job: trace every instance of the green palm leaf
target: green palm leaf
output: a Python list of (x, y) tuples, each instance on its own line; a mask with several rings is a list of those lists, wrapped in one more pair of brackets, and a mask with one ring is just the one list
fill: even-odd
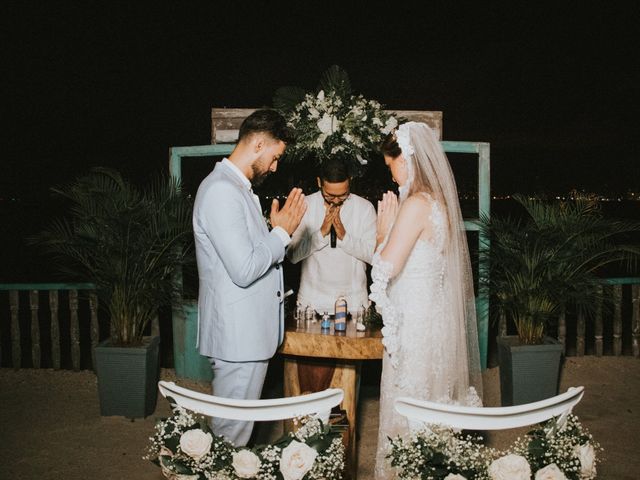
[(146, 327), (161, 306), (171, 303), (180, 293), (176, 275), (180, 267), (192, 261), (191, 238), (191, 203), (181, 191), (180, 186), (175, 180), (164, 176), (153, 179), (145, 189), (140, 189), (128, 182), (116, 171), (104, 168), (96, 168), (67, 185), (54, 188), (54, 192), (69, 200), (68, 218), (54, 220), (49, 227), (31, 240), (53, 256), (62, 273), (76, 280), (88, 280), (95, 283), (102, 304), (107, 306), (115, 335), (114, 344), (136, 344), (141, 342)]
[(306, 92), (303, 88), (294, 86), (285, 86), (277, 89), (275, 92), (272, 100), (274, 108), (282, 112), (289, 112), (293, 111), (296, 105), (304, 100)]
[(598, 276), (603, 268), (612, 265), (624, 266), (629, 269), (635, 268), (640, 257), (640, 245), (626, 242), (629, 236), (640, 232), (640, 223), (604, 218), (596, 200), (582, 198), (565, 202), (545, 202), (516, 194), (515, 199), (524, 209), (526, 218), (498, 217), (481, 219), (481, 228), (490, 251), (490, 274), (482, 280), (494, 298), (495, 313), (504, 314), (514, 322), (522, 343), (539, 343), (547, 326), (556, 319), (561, 309), (571, 306), (588, 315), (592, 315), (600, 299)]
[(346, 98), (350, 96), (352, 91), (350, 79), (347, 72), (337, 65), (333, 65), (326, 70), (322, 75), (320, 79), (318, 90), (324, 90), (325, 92), (334, 91), (341, 97)]

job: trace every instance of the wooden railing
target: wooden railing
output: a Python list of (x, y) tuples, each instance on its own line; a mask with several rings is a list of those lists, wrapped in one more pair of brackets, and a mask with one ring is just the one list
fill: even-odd
[[(5, 311), (0, 317), (0, 367), (23, 368), (30, 363), (33, 369), (50, 366), (55, 369), (65, 368), (61, 361), (64, 354), (73, 370), (81, 369), (81, 350), (90, 351), (101, 341), (98, 314), (98, 301), (92, 284), (80, 283), (76, 284), (0, 284), (0, 304)], [(587, 319), (581, 314), (569, 319), (561, 313), (558, 323), (557, 337), (565, 347), (568, 355), (582, 356), (589, 353), (598, 356), (605, 354), (620, 356), (626, 353), (640, 358), (640, 278), (609, 278), (602, 281), (601, 294), (610, 304), (612, 308), (604, 308), (602, 301), (598, 306), (593, 323), (588, 325)], [(24, 362), (23, 346), (29, 344), (31, 362)], [(43, 365), (43, 344), (50, 348), (47, 365)], [(155, 319), (151, 328), (153, 334), (159, 334), (158, 320)], [(502, 319), (498, 327), (501, 334), (506, 332), (506, 323)], [(68, 345), (68, 351), (61, 352), (62, 344)], [(82, 338), (81, 327), (89, 333)], [(61, 325), (68, 326), (68, 331), (61, 331)], [(29, 331), (24, 333), (21, 327), (26, 325)], [(28, 310), (20, 308), (28, 303)], [(572, 334), (568, 338), (568, 325)], [(102, 332), (109, 332), (108, 328), (103, 328)], [(41, 302), (42, 297), (47, 298), (46, 302)], [(63, 336), (69, 341), (62, 342)], [(8, 346), (10, 351), (2, 351)]]
[[(99, 343), (98, 303), (94, 285), (87, 283), (76, 284), (0, 284), (0, 293), (8, 304), (9, 315), (0, 317), (9, 319), (8, 325), (0, 325), (0, 366), (7, 366), (2, 364), (3, 355), (2, 347), (7, 344), (11, 346), (10, 365), (14, 368), (23, 367), (22, 342), (22, 325), (20, 306), (21, 298), (28, 294), (28, 300), (30, 321), (28, 321), (30, 333), (31, 363), (34, 368), (40, 368), (42, 364), (42, 344), (41, 319), (47, 316), (49, 328), (46, 333), (50, 336), (47, 342), (50, 347), (51, 366), (55, 369), (61, 369), (61, 338), (66, 335), (69, 339), (71, 366), (73, 370), (79, 370), (81, 365), (80, 311), (80, 299), (87, 299), (89, 313), (88, 317), (89, 327), (91, 349)], [(69, 332), (61, 332), (60, 311), (61, 311), (60, 292), (67, 292), (68, 308), (63, 309), (69, 328)], [(48, 315), (41, 315), (40, 297), (44, 291), (48, 297)], [(10, 341), (4, 341), (2, 333), (9, 334)]]
[[(603, 285), (600, 289), (600, 299), (604, 298), (603, 292), (605, 288), (612, 290), (613, 316), (612, 320), (613, 332), (613, 355), (622, 355), (623, 330), (622, 326), (623, 292), (623, 286), (629, 286), (631, 295), (631, 338), (632, 352), (635, 357), (640, 357), (640, 278), (610, 278), (603, 280)], [(594, 323), (595, 356), (603, 355), (603, 309), (602, 302), (599, 302)], [(584, 316), (579, 315), (577, 325), (577, 356), (584, 355), (585, 351), (585, 320)]]

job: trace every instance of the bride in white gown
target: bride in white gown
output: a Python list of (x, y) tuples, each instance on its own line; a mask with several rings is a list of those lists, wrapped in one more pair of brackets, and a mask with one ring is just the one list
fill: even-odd
[(472, 274), (465, 233), (454, 179), (447, 159), (435, 135), (426, 124), (410, 122), (402, 125), (382, 145), (385, 161), (399, 187), (399, 199), (391, 192), (386, 193), (378, 204), (378, 246), (373, 260), (371, 298), (382, 315), (384, 323), (383, 334), (384, 353), (381, 384), (380, 417), (375, 473), (375, 479), (386, 480), (396, 477), (386, 456), (388, 452), (388, 438), (408, 434), (407, 420), (394, 411), (393, 402), (398, 396), (405, 396), (444, 403), (481, 405), (481, 379)]

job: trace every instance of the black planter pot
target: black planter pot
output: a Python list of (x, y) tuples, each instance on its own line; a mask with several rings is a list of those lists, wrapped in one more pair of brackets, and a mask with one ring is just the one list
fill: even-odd
[(143, 418), (153, 413), (156, 407), (157, 393), (157, 383), (159, 379), (159, 351), (160, 337), (145, 337), (143, 345), (139, 347), (111, 347), (109, 339), (99, 344), (94, 350), (100, 405), (101, 416), (110, 416), (117, 415), (129, 418)]
[(501, 400), (502, 406), (518, 405), (533, 402), (552, 397), (558, 394), (560, 371), (563, 346), (556, 340), (546, 336), (542, 345), (521, 345), (517, 336), (497, 337), (498, 355), (500, 370), (500, 378)]

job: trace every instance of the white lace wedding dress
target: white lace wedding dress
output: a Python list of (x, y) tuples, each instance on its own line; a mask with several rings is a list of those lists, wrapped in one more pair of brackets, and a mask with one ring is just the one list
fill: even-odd
[(443, 252), (446, 240), (445, 216), (438, 204), (434, 202), (431, 217), (434, 234), (429, 241), (418, 239), (401, 272), (394, 278), (389, 280), (393, 267), (376, 253), (373, 260), (371, 295), (383, 317), (383, 343), (385, 347), (380, 392), (380, 418), (375, 473), (376, 480), (388, 480), (395, 477), (394, 470), (386, 457), (389, 451), (388, 437), (405, 436), (409, 431), (407, 419), (394, 411), (394, 400), (401, 396), (446, 403), (477, 405), (481, 402), (474, 389), (468, 386), (468, 372), (460, 368), (458, 345), (460, 344), (460, 328), (447, 321), (447, 308), (444, 291), (445, 259)]

